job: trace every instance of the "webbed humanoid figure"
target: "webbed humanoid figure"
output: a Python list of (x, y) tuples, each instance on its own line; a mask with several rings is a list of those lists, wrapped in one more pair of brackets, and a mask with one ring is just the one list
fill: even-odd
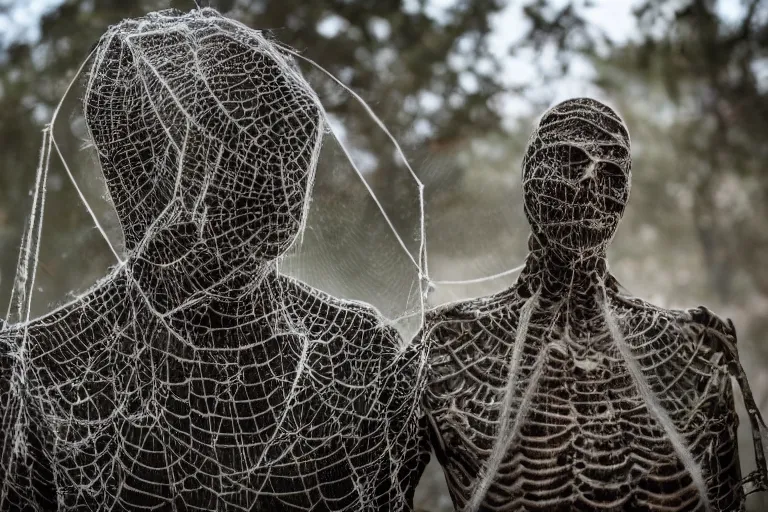
[[(530, 140), (523, 162), (524, 209), (532, 228), (525, 267), (514, 286), (496, 295), (445, 306), (429, 314), (423, 334), (430, 347), (430, 372), (424, 401), (433, 447), (443, 467), (456, 510), (516, 511), (736, 511), (743, 508), (744, 497), (736, 439), (737, 419), (730, 375), (739, 372), (734, 329), (704, 308), (682, 311), (662, 309), (622, 293), (606, 265), (606, 252), (627, 203), (630, 187), (630, 155), (628, 131), (619, 116), (605, 105), (591, 99), (575, 99), (561, 103), (545, 113)], [(751, 420), (760, 418), (747, 390)], [(747, 385), (742, 372), (738, 377), (743, 389)]]
[(416, 412), (419, 386), (416, 353), (403, 348), (398, 334), (367, 306), (335, 299), (278, 273), (277, 263), (301, 231), (320, 146), (324, 122), (317, 97), (285, 55), (260, 34), (204, 8), (188, 14), (166, 11), (111, 27), (98, 44), (85, 95), (85, 116), (124, 234), (128, 256), (125, 262), (83, 296), (30, 323), (11, 325), (0, 331), (0, 509), (61, 510), (349, 511), (410, 510), (418, 463)]

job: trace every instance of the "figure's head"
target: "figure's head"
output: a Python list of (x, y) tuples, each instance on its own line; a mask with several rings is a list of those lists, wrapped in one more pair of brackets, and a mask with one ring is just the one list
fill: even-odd
[(604, 250), (614, 235), (629, 197), (631, 173), (629, 132), (620, 117), (609, 107), (593, 99), (579, 98), (565, 101), (553, 107), (545, 113), (531, 136), (523, 162), (523, 184), (525, 211), (534, 232), (546, 245), (577, 255)]
[(172, 229), (177, 222), (180, 230), (215, 252), (221, 260), (249, 257), (269, 261), (286, 251), (299, 233), (315, 168), (322, 128), (321, 110), (316, 96), (288, 57), (259, 33), (206, 8), (186, 14), (168, 10), (114, 26), (102, 37), (96, 52), (85, 97), (85, 117), (99, 155), (108, 188), (124, 231), (128, 250), (132, 250), (159, 229)]

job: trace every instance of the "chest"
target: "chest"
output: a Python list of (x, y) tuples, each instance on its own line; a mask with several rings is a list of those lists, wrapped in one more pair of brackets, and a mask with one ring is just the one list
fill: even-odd
[(477, 328), (458, 333), (453, 343), (443, 345), (432, 366), (433, 378), (427, 397), (435, 406), (441, 421), (461, 437), (478, 435), (491, 441), (500, 422), (510, 419), (535, 429), (562, 433), (564, 429), (576, 433), (590, 429), (602, 432), (626, 431), (629, 425), (651, 425), (656, 423), (648, 403), (649, 399), (670, 412), (682, 430), (688, 431), (698, 422), (697, 417), (712, 417), (720, 413), (711, 410), (729, 393), (727, 373), (700, 353), (695, 339), (688, 337), (669, 320), (657, 318), (643, 318), (617, 310), (613, 326), (607, 325), (604, 315), (596, 315), (579, 323), (558, 323), (552, 315), (534, 314), (522, 334), (520, 327), (505, 319), (488, 322)]

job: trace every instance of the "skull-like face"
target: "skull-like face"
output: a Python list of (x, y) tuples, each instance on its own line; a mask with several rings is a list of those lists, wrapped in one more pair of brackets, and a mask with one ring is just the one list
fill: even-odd
[(566, 100), (547, 111), (530, 139), (523, 163), (523, 183), (525, 211), (533, 230), (545, 239), (546, 243), (569, 252), (583, 253), (604, 249), (613, 237), (629, 197), (631, 174), (629, 135), (624, 123), (614, 111), (602, 103), (586, 98)]
[(95, 58), (85, 98), (86, 119), (100, 157), (105, 178), (124, 230), (129, 251), (158, 229), (171, 229), (175, 237), (189, 236), (208, 246), (220, 259), (233, 261), (247, 256), (267, 260), (284, 253), (299, 233), (315, 166), (322, 125), (319, 103), (308, 85), (280, 51), (261, 34), (220, 16), (217, 12), (205, 9), (187, 14), (166, 11), (116, 25), (102, 38)]

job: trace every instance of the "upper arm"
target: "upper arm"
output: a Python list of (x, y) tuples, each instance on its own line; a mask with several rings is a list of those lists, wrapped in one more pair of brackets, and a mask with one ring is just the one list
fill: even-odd
[(56, 493), (53, 482), (49, 445), (50, 438), (38, 410), (32, 402), (25, 384), (20, 351), (22, 340), (26, 334), (24, 330), (7, 326), (0, 330), (0, 509), (22, 509), (26, 506), (37, 505), (46, 510), (54, 506)]

